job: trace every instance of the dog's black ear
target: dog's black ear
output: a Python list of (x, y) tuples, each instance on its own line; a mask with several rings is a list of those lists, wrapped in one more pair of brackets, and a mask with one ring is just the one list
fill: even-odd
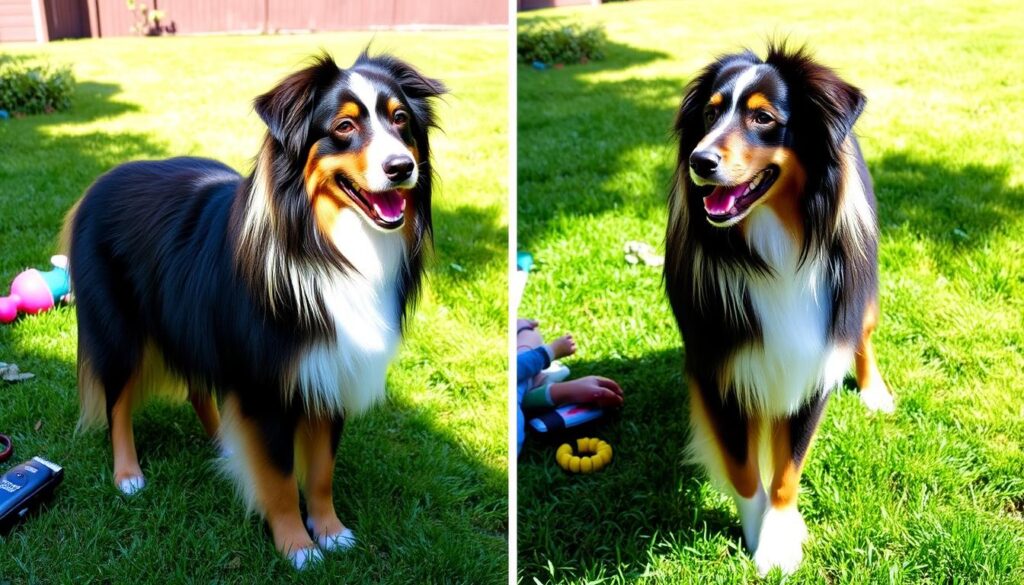
[(841, 79), (833, 70), (814, 61), (807, 49), (802, 47), (790, 51), (783, 42), (769, 44), (767, 63), (775, 67), (794, 90), (792, 94), (796, 100), (804, 99), (828, 136), (830, 144), (838, 148), (844, 141), (862, 112), (866, 104), (866, 97), (859, 89)]
[(254, 109), (267, 126), (271, 136), (281, 144), (289, 154), (297, 158), (301, 157), (308, 138), (310, 125), (318, 89), (323, 87), (338, 75), (340, 70), (331, 58), (325, 54), (318, 58), (312, 65), (285, 78), (277, 86), (254, 100)]
[(842, 144), (866, 106), (866, 97), (858, 88), (844, 81), (830, 69), (825, 67), (819, 67), (816, 75), (810, 78), (809, 97), (821, 114), (832, 143), (836, 145)]

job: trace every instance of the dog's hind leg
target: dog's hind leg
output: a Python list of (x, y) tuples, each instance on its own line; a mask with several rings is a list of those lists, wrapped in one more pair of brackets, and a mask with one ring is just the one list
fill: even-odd
[(111, 409), (110, 416), (110, 425), (111, 439), (114, 463), (114, 481), (119, 490), (128, 495), (133, 495), (145, 486), (145, 480), (139, 464), (134, 438), (132, 423), (132, 412), (135, 395), (135, 385), (137, 381), (137, 376), (132, 376), (122, 388)]
[(860, 343), (855, 356), (856, 377), (861, 399), (869, 410), (890, 413), (895, 409), (894, 400), (881, 375), (878, 368), (875, 354), (871, 340), (871, 336), (877, 324), (878, 314), (878, 306), (877, 299), (873, 299), (866, 308)]
[(824, 391), (808, 402), (795, 414), (776, 421), (772, 425), (770, 440), (772, 447), (772, 479), (769, 491), (769, 503), (761, 530), (760, 545), (754, 554), (754, 561), (760, 573), (765, 576), (772, 567), (779, 567), (785, 575), (798, 569), (803, 557), (802, 546), (808, 535), (805, 523), (797, 507), (797, 499), (804, 460), (809, 450), (827, 402), (828, 394)]
[(338, 443), (344, 419), (340, 417), (332, 420), (307, 416), (300, 421), (296, 434), (299, 458), (300, 482), (303, 486), (308, 510), (307, 526), (321, 548), (328, 551), (349, 549), (355, 544), (355, 537), (351, 530), (345, 527), (338, 518), (334, 507), (332, 482)]
[(218, 408), (216, 398), (212, 393), (205, 390), (195, 390), (190, 387), (189, 392), (189, 400), (204, 430), (209, 438), (215, 439), (219, 430), (220, 424), (220, 417)]
[(111, 315), (105, 320), (97, 319), (80, 305), (78, 309), (79, 333), (79, 388), (81, 411), (79, 427), (84, 428), (101, 421), (103, 411), (109, 426), (113, 458), (113, 478), (115, 486), (126, 495), (133, 495), (144, 487), (145, 481), (137, 456), (132, 425), (132, 413), (138, 395), (142, 356), (140, 344), (134, 343), (130, 328), (123, 326), (120, 315)]
[(755, 551), (758, 547), (761, 525), (767, 503), (767, 496), (760, 479), (758, 456), (759, 421), (745, 413), (731, 393), (723, 399), (722, 394), (710, 381), (703, 384), (692, 378), (689, 384), (691, 399), (691, 424), (692, 436), (690, 450), (692, 458), (703, 465), (713, 481), (730, 494), (735, 501), (742, 525), (744, 537), (748, 550)]
[(307, 532), (300, 515), (298, 486), (294, 467), (296, 416), (282, 409), (273, 409), (267, 412), (249, 413), (244, 411), (236, 396), (228, 393), (223, 402), (223, 418), (220, 435), (223, 449), (230, 454), (226, 461), (249, 508), (260, 512), (270, 527), (276, 549), (290, 560), (296, 568), (301, 569), (321, 559), (322, 555)]

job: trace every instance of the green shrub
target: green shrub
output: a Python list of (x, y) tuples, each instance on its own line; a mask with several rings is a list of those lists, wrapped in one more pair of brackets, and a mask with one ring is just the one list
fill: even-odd
[(607, 37), (602, 26), (585, 27), (575, 24), (559, 25), (554, 23), (546, 25), (527, 25), (519, 30), (517, 36), (517, 51), (519, 59), (526, 63), (538, 61), (548, 64), (560, 63), (569, 64), (603, 59)]
[(29, 65), (20, 60), (8, 59), (0, 62), (0, 109), (5, 110), (12, 114), (34, 114), (65, 110), (70, 107), (74, 86), (74, 78), (70, 68), (66, 66), (52, 67), (48, 65)]

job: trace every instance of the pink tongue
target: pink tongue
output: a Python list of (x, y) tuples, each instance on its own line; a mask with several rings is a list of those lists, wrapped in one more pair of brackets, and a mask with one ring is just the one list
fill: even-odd
[(733, 210), (736, 200), (742, 195), (745, 190), (747, 185), (745, 183), (732, 187), (716, 187), (712, 193), (703, 199), (706, 212), (710, 215), (725, 215), (729, 213)]
[(405, 207), (405, 203), (403, 194), (396, 190), (372, 193), (366, 193), (367, 198), (382, 220), (393, 221), (401, 217)]

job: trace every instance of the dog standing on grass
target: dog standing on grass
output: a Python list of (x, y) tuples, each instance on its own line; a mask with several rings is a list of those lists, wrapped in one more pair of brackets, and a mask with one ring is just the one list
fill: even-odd
[[(328, 551), (349, 548), (356, 540), (335, 514), (332, 489), (334, 462), (344, 418), (365, 410), (383, 396), (386, 371), (400, 341), (404, 320), (420, 289), (424, 254), (432, 239), (429, 130), (436, 125), (432, 103), (446, 88), (397, 58), (363, 54), (346, 70), (325, 55), (255, 100), (255, 111), (268, 127), (251, 176), (243, 178), (222, 163), (197, 157), (126, 163), (97, 179), (69, 215), (66, 228), (79, 329), (78, 369), (82, 427), (107, 422), (111, 430), (115, 485), (129, 495), (145, 486), (133, 438), (132, 411), (148, 394), (182, 385), (206, 431), (219, 439), (246, 504), (267, 518), (277, 550), (300, 568)], [(308, 514), (304, 523), (299, 508), (299, 486), (304, 492)]]
[(810, 57), (806, 51), (770, 45), (765, 60), (748, 51), (721, 57), (706, 67), (688, 87), (675, 123), (679, 150), (666, 239), (665, 286), (686, 350), (686, 367), (691, 405), (692, 455), (735, 500), (747, 546), (760, 573), (779, 566), (785, 574), (798, 568), (807, 531), (796, 502), (802, 468), (829, 396), (855, 362), (857, 383), (864, 403), (873, 410), (893, 411), (893, 400), (879, 372), (870, 338), (878, 320), (877, 229), (876, 202), (867, 168), (852, 129), (865, 104), (864, 94)]

